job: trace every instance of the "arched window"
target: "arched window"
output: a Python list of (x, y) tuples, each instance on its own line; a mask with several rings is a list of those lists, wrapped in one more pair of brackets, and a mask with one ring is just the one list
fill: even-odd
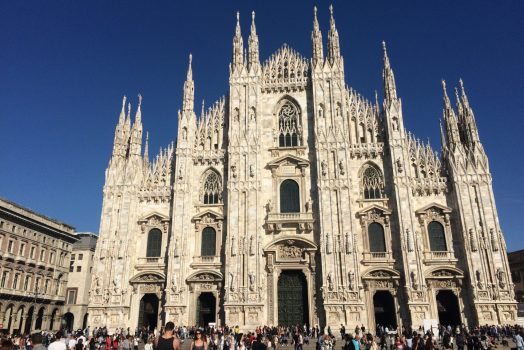
[(288, 101), (286, 101), (281, 107), (278, 113), (279, 131), (279, 147), (294, 147), (298, 146), (300, 129), (299, 120), (299, 112), (296, 106)]
[(382, 197), (383, 187), (384, 189), (384, 184), (382, 176), (379, 170), (375, 167), (371, 165), (367, 165), (362, 174), (362, 187), (364, 199), (377, 199)]
[(444, 227), (438, 221), (433, 221), (428, 224), (428, 234), (430, 249), (432, 251), (447, 251), (446, 239), (445, 236)]
[(222, 198), (221, 191), (222, 193), (222, 181), (220, 176), (217, 172), (210, 170), (206, 176), (205, 175), (202, 191), (202, 200), (204, 204), (216, 204), (221, 202)]
[(148, 235), (147, 246), (146, 257), (160, 257), (161, 255), (162, 232), (158, 229), (154, 229), (150, 230)]
[(202, 231), (201, 244), (201, 256), (215, 256), (216, 254), (216, 232), (213, 228), (209, 227), (207, 227)]
[(370, 252), (386, 252), (386, 249), (384, 231), (383, 226), (375, 222), (368, 225), (368, 230), (369, 244)]
[(280, 213), (296, 213), (300, 212), (300, 203), (299, 186), (295, 180), (287, 180), (283, 181), (280, 187)]

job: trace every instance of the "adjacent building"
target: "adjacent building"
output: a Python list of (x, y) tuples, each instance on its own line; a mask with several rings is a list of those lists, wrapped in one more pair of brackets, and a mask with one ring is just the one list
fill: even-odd
[(65, 305), (63, 309), (63, 313), (64, 327), (69, 330), (85, 329), (87, 327), (89, 294), (93, 265), (94, 254), (98, 237), (95, 233), (77, 233), (78, 241), (73, 244), (69, 264), (69, 274), (66, 293)]
[(61, 328), (62, 312), (66, 294), (66, 287), (68, 280), (70, 253), (73, 245), (78, 240), (73, 227), (40, 214), (4, 199), (0, 199), (0, 332), (7, 332), (11, 333), (15, 331), (25, 333), (38, 329), (47, 330), (56, 330)]
[(514, 284), (515, 298), (519, 305), (519, 320), (524, 319), (524, 250), (521, 250), (508, 253), (508, 259), (511, 272), (512, 279)]
[[(105, 179), (99, 238), (95, 253), (88, 314), (91, 326), (126, 327), (157, 327), (168, 320), (187, 325), (217, 323), (252, 329), (259, 325), (317, 324), (337, 329), (342, 323), (351, 329), (362, 324), (373, 331), (377, 325), (418, 327), (427, 322), (449, 325), (515, 323), (517, 312), (506, 249), (493, 194), (492, 176), (476, 123), (474, 113), (461, 80), (453, 107), (443, 81), (442, 153), (413, 136), (405, 127), (402, 103), (397, 91), (393, 68), (383, 42), (383, 97), (369, 100), (348, 85), (332, 7), (326, 46), (314, 9), (311, 58), (306, 58), (285, 43), (263, 63), (259, 56), (259, 40), (253, 15), (246, 49), (238, 15), (234, 34), (227, 94), (197, 115), (194, 98), (195, 84), (190, 56), (177, 130), (172, 133), (176, 140), (150, 161), (147, 138), (144, 145), (140, 96), (134, 120), (124, 98)], [(437, 127), (438, 119), (427, 123)]]

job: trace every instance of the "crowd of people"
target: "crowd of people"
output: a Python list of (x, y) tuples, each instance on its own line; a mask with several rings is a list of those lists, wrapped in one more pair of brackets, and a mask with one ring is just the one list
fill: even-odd
[(403, 327), (399, 329), (377, 325), (375, 334), (371, 334), (363, 325), (348, 332), (342, 324), (337, 334), (330, 327), (321, 330), (318, 326), (312, 327), (303, 326), (281, 327), (260, 326), (250, 332), (242, 332), (238, 326), (206, 327), (176, 327), (171, 321), (159, 330), (137, 329), (133, 333), (128, 329), (119, 328), (111, 332), (105, 327), (81, 330), (67, 334), (61, 331), (55, 332), (40, 332), (29, 335), (2, 335), (0, 350), (139, 350), (139, 346), (143, 344), (143, 350), (181, 350), (182, 344), (189, 341), (189, 350), (274, 350), (294, 347), (294, 350), (303, 350), (304, 345), (315, 344), (316, 350), (462, 350), (489, 350), (499, 347), (506, 347), (524, 350), (524, 328), (517, 326), (482, 326), (469, 329), (463, 325), (455, 327), (438, 325), (435, 329), (425, 330), (421, 328), (415, 330)]

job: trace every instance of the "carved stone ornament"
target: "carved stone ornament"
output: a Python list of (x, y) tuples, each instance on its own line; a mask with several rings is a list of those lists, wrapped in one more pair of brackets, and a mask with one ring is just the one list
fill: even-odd
[(474, 231), (472, 230), (474, 229), (469, 229), (469, 231), (468, 233), (470, 242), (471, 250), (475, 252), (478, 251), (478, 246)]
[(303, 248), (293, 245), (293, 243), (286, 243), (288, 244), (283, 244), (279, 246), (279, 256), (283, 258), (288, 258), (295, 259), (300, 258), (303, 256), (304, 248)]

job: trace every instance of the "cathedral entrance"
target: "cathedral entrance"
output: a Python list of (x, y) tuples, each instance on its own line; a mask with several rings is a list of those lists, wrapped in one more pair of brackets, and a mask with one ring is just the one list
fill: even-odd
[(445, 327), (449, 325), (453, 327), (461, 324), (460, 310), (457, 296), (450, 290), (439, 290), (436, 296), (437, 307), (438, 311), (439, 323)]
[(278, 281), (278, 324), (285, 326), (302, 325), (309, 322), (308, 306), (307, 283), (303, 272), (296, 270), (284, 270), (280, 275)]
[(157, 326), (158, 322), (158, 314), (159, 300), (156, 294), (149, 293), (143, 296), (140, 301), (140, 308), (138, 321), (138, 325), (139, 329), (146, 328), (150, 331), (154, 330)]
[(200, 326), (207, 326), (211, 323), (216, 323), (216, 298), (213, 293), (207, 292), (203, 292), (205, 293), (201, 293), (197, 300), (197, 324)]
[(394, 299), (392, 295), (389, 291), (378, 291), (373, 295), (373, 300), (375, 319), (376, 328), (374, 329), (379, 329), (379, 326), (387, 327), (391, 330), (397, 328), (397, 322), (395, 310), (395, 303)]

